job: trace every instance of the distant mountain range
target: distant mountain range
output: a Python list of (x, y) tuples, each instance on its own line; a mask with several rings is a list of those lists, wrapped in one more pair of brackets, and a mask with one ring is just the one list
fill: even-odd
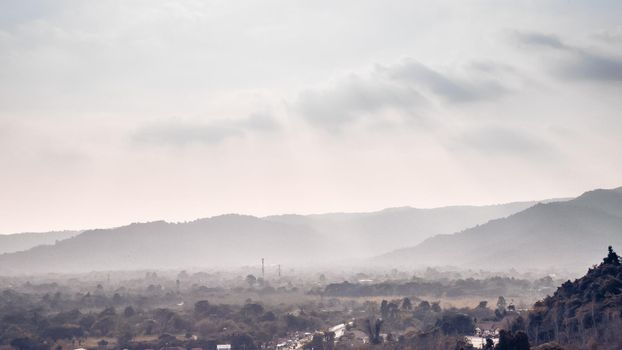
[[(263, 256), (271, 264), (282, 263), (301, 265), (311, 262), (331, 262), (355, 258), (362, 258), (416, 244), (433, 235), (453, 232), (518, 212), (535, 204), (537, 202), (518, 202), (506, 204), (485, 206), (457, 206), (431, 209), (395, 208), (369, 213), (341, 213), (310, 215), (284, 215), (261, 218), (239, 215), (225, 215), (183, 223), (168, 223), (163, 221), (133, 224), (119, 228), (88, 230), (52, 245), (36, 246), (42, 244), (50, 244), (57, 240), (53, 234), (41, 234), (45, 239), (25, 240), (16, 250), (30, 249), (26, 251), (0, 255), (0, 273), (43, 272), (76, 272), (96, 270), (118, 270), (218, 266), (238, 266), (258, 263)], [(20, 238), (21, 234), (2, 236)]]
[(587, 192), (573, 200), (539, 204), (505, 218), (497, 219), (454, 234), (436, 235), (413, 247), (400, 249), (374, 258), (372, 263), (398, 266), (415, 266), (446, 265), (490, 269), (504, 269), (513, 267), (519, 269), (542, 269), (553, 268), (577, 271), (598, 262), (604, 247), (609, 245), (622, 246), (622, 188), (607, 190), (601, 189)]
[(0, 235), (0, 254), (11, 252), (23, 251), (39, 245), (44, 245), (53, 244), (57, 241), (63, 240), (78, 235), (81, 231), (53, 231), (51, 232), (21, 233), (5, 235)]
[(102, 229), (86, 231), (74, 237), (49, 245), (35, 247), (27, 251), (0, 255), (0, 273), (80, 272), (102, 270), (165, 269), (198, 266), (241, 266), (249, 264), (257, 264), (263, 256), (270, 262), (291, 262), (303, 252), (312, 262), (315, 257), (309, 256), (309, 252), (320, 251), (324, 243), (317, 234), (308, 228), (298, 227), (294, 230), (288, 225), (262, 220), (253, 216), (231, 215), (225, 215), (206, 219), (202, 219), (186, 223), (169, 223), (162, 221), (134, 224), (112, 229)]
[(308, 215), (285, 215), (265, 217), (270, 221), (311, 228), (320, 234), (330, 239), (331, 244), (341, 246), (341, 257), (356, 258), (367, 257), (400, 248), (417, 244), (434, 235), (451, 233), (498, 218), (505, 217), (537, 204), (537, 202), (516, 202), (507, 204), (483, 206), (455, 206), (427, 209), (421, 209), (409, 207), (391, 208), (376, 212), (366, 213), (339, 213)]

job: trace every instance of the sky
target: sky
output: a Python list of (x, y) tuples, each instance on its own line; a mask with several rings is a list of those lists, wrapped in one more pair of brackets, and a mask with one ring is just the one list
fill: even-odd
[(376, 210), (396, 206), (431, 207), (461, 204), (488, 204), (579, 195), (588, 189), (622, 187), (622, 1), (368, 1), (279, 0), (253, 1), (120, 1), (0, 1), (0, 233), (108, 227), (153, 220), (182, 221), (227, 213), (258, 215)]

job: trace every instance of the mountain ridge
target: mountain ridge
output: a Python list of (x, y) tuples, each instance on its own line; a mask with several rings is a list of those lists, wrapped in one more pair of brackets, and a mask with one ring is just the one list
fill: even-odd
[(436, 232), (449, 232), (513, 213), (531, 205), (532, 201), (486, 206), (445, 207), (437, 209), (413, 209), (407, 208), (367, 213), (337, 213), (308, 216), (294, 215), (259, 217), (237, 214), (226, 214), (184, 222), (170, 223), (163, 220), (131, 224), (114, 228), (87, 230), (74, 237), (62, 240), (53, 245), (38, 246), (25, 251), (0, 255), (0, 274), (60, 271), (74, 272), (109, 269), (174, 268), (256, 264), (262, 257), (274, 262), (303, 265), (316, 262), (327, 263), (367, 257), (378, 251), (389, 251), (404, 244), (415, 243)]
[[(9, 273), (33, 272), (40, 273), (56, 271), (73, 272), (108, 270), (144, 269), (202, 266), (218, 266), (236, 263), (240, 265), (257, 263), (262, 256), (273, 261), (291, 262), (280, 246), (292, 247), (296, 244), (311, 246), (320, 241), (311, 230), (304, 231), (304, 235), (290, 235), (288, 226), (277, 223), (267, 222), (251, 216), (228, 215), (206, 220), (197, 220), (186, 223), (168, 223), (164, 221), (155, 221), (147, 223), (136, 223), (112, 229), (102, 229), (88, 230), (77, 236), (59, 242), (54, 245), (38, 246), (26, 251), (0, 255), (0, 272)], [(224, 234), (236, 229), (237, 235)]]
[[(370, 250), (377, 248), (375, 243), (367, 244), (361, 241), (358, 236), (359, 231), (365, 233), (368, 237), (363, 237), (365, 242), (372, 241), (373, 236), (380, 232), (386, 234), (384, 227), (391, 227), (391, 232), (387, 232), (391, 238), (390, 242), (402, 242), (408, 245), (414, 244), (429, 236), (438, 233), (447, 233), (476, 224), (484, 222), (492, 218), (503, 216), (516, 212), (536, 203), (535, 201), (522, 201), (488, 205), (461, 205), (431, 208), (418, 208), (407, 206), (386, 208), (381, 210), (368, 212), (340, 212), (303, 215), (299, 214), (284, 214), (259, 217), (250, 215), (230, 213), (181, 222), (158, 220), (143, 222), (135, 222), (131, 224), (107, 228), (97, 228), (79, 231), (66, 231), (72, 233), (60, 237), (56, 232), (24, 234), (20, 233), (0, 235), (0, 243), (11, 240), (16, 242), (23, 241), (16, 245), (4, 244), (0, 244), (0, 254), (26, 250), (36, 246), (54, 244), (55, 241), (69, 238), (83, 232), (98, 230), (112, 230), (134, 224), (166, 223), (171, 224), (202, 222), (211, 220), (216, 221), (229, 217), (252, 217), (267, 221), (278, 222), (307, 228), (310, 226), (324, 236), (333, 239), (339, 239), (335, 234), (342, 237), (339, 244), (358, 245), (355, 249), (360, 250), (359, 258), (375, 252)], [(389, 244), (384, 250), (388, 251), (397, 247)], [(461, 221), (450, 221), (459, 216)], [(370, 230), (369, 225), (373, 226)], [(14, 245), (18, 248), (13, 249)]]
[(26, 232), (0, 235), (0, 254), (21, 251), (29, 249), (35, 246), (41, 245), (52, 244), (57, 241), (63, 240), (79, 234), (84, 231), (68, 230), (64, 230), (62, 231), (36, 232)]
[[(574, 199), (563, 202), (540, 203), (508, 217), (492, 220), (484, 224), (451, 234), (430, 237), (418, 245), (401, 249), (378, 256), (372, 260), (382, 263), (395, 263), (400, 261), (412, 264), (447, 265), (455, 264), (472, 267), (489, 267), (493, 265), (500, 268), (519, 267), (539, 268), (556, 267), (575, 269), (598, 260), (598, 249), (609, 244), (622, 244), (622, 197), (622, 192), (617, 189), (605, 190), (601, 189), (586, 192)], [(565, 249), (576, 253), (573, 258), (562, 257), (552, 264), (550, 259), (551, 249)], [(515, 251), (525, 251), (522, 256)]]

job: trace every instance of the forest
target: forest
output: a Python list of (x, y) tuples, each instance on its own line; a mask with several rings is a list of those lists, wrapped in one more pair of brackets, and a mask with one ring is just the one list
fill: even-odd
[(140, 271), (0, 278), (0, 349), (159, 349), (172, 347), (214, 349), (220, 344), (230, 344), (233, 349), (336, 349), (381, 347), (399, 349), (471, 349), (478, 337), (482, 348), (521, 349), (540, 344), (542, 349), (560, 343), (567, 349), (591, 348), (610, 349), (605, 346), (595, 346), (603, 336), (611, 342), (617, 337), (614, 330), (620, 323), (622, 272), (617, 255), (611, 250), (602, 264), (591, 269), (585, 277), (574, 282), (544, 276), (532, 279), (502, 275), (429, 269), (406, 278), (409, 273), (394, 270), (389, 273), (358, 272), (336, 273), (331, 271), (256, 278), (249, 269), (234, 271)]

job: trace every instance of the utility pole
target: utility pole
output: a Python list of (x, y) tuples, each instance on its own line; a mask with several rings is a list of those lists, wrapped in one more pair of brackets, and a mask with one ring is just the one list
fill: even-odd
[(281, 266), (279, 263), (278, 268), (278, 277), (281, 278)]
[(261, 259), (262, 267), (262, 278), (266, 279), (265, 278), (265, 274), (264, 263), (264, 258)]

